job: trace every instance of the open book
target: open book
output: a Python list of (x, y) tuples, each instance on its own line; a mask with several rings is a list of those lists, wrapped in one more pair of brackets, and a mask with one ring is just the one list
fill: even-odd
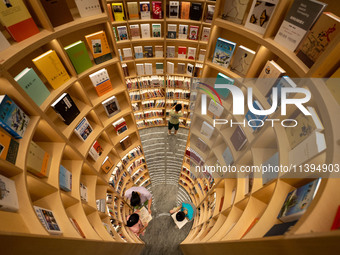
[(146, 222), (147, 223), (148, 223), (152, 220), (152, 216), (151, 215), (145, 207), (143, 206), (139, 211), (139, 213), (138, 213), (140, 217), (140, 219), (144, 226)]
[(186, 218), (182, 221), (177, 221), (176, 216), (177, 212), (173, 213), (171, 216), (173, 219), (177, 227), (180, 229), (188, 222), (188, 219)]

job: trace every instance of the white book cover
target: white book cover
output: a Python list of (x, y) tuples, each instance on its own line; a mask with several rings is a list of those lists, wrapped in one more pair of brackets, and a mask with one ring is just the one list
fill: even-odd
[(146, 63), (144, 64), (145, 68), (145, 74), (148, 75), (152, 75), (153, 74), (152, 63)]
[(123, 48), (124, 61), (125, 60), (131, 60), (132, 58), (132, 52), (131, 48)]
[(203, 121), (201, 128), (200, 133), (208, 139), (210, 139), (213, 133), (214, 129), (214, 127), (210, 125), (210, 124), (205, 121)]
[(247, 18), (246, 20), (245, 27), (254, 31), (261, 34), (264, 34), (272, 17), (279, 0), (254, 0), (253, 2)]
[(221, 117), (222, 113), (223, 113), (224, 107), (219, 104), (220, 103), (215, 103), (214, 100), (210, 100), (208, 108), (208, 111), (212, 113), (214, 115), (218, 117)]
[(10, 44), (3, 34), (0, 32), (0, 52), (10, 47), (11, 46)]
[(142, 64), (136, 64), (137, 71), (137, 75), (145, 75), (144, 69), (144, 65)]
[(222, 19), (228, 20), (238, 24), (241, 24), (245, 15), (246, 10), (248, 5), (249, 0), (227, 0), (229, 1), (224, 1), (224, 9), (222, 13)]
[(113, 116), (120, 111), (120, 109), (117, 98), (114, 96), (111, 97), (103, 101), (102, 104), (104, 108), (106, 113), (109, 118)]
[(167, 46), (167, 58), (174, 58), (175, 56), (175, 46)]
[(140, 7), (141, 19), (150, 19), (150, 2), (146, 1), (144, 2), (140, 2)]
[(135, 57), (136, 59), (141, 58), (143, 58), (143, 50), (142, 46), (136, 46), (134, 47)]
[(163, 58), (163, 46), (160, 46), (156, 45), (155, 48), (155, 57), (158, 58)]
[(229, 147), (227, 147), (223, 153), (222, 156), (227, 166), (228, 165), (232, 165), (234, 163), (234, 159), (232, 155), (231, 151)]
[(241, 45), (237, 49), (234, 56), (230, 67), (231, 71), (232, 71), (242, 76), (245, 76), (247, 73), (254, 58), (256, 52), (252, 50)]
[(0, 175), (0, 189), (1, 193), (0, 200), (0, 210), (6, 211), (15, 212), (19, 210), (19, 204), (18, 199), (15, 182), (13, 180), (6, 177), (2, 175)]
[(317, 131), (315, 131), (308, 137), (289, 152), (289, 164), (297, 165), (298, 166), (304, 163), (313, 157), (317, 155), (326, 149), (326, 143), (324, 134)]
[(188, 25), (184, 25), (180, 24), (179, 27), (179, 32), (178, 39), (187, 39), (188, 37)]
[(194, 69), (194, 65), (189, 63), (187, 65), (186, 73), (191, 76), (192, 76)]
[(89, 76), (92, 83), (94, 87), (96, 87), (106, 81), (110, 80), (109, 75), (106, 69), (104, 68), (90, 75)]
[(201, 41), (206, 41), (206, 43), (209, 39), (210, 31), (211, 29), (208, 27), (203, 27), (201, 39)]
[(151, 215), (145, 207), (143, 206), (138, 212), (138, 213), (140, 217), (140, 219), (143, 224), (148, 223), (152, 220), (152, 216)]
[(167, 73), (169, 74), (173, 74), (174, 72), (174, 63), (170, 62), (167, 62)]
[(152, 37), (150, 35), (150, 24), (141, 24), (141, 30), (142, 38), (148, 38)]
[(188, 47), (188, 50), (187, 59), (194, 60), (195, 60), (196, 56), (196, 48), (192, 47)]
[(204, 49), (200, 49), (198, 60), (198, 61), (202, 61), (203, 62), (205, 58), (206, 52), (206, 50)]
[(179, 230), (180, 229), (188, 222), (188, 219), (186, 218), (185, 217), (183, 221), (177, 221), (176, 216), (177, 213), (173, 213), (171, 216), (175, 223)]
[(85, 17), (101, 14), (102, 12), (100, 4), (98, 0), (75, 0), (79, 13), (82, 18)]
[(74, 131), (77, 135), (82, 141), (85, 141), (90, 134), (93, 130), (93, 129), (90, 124), (86, 118), (85, 116), (79, 123), (77, 126)]
[(169, 4), (169, 18), (178, 18), (179, 16), (179, 1), (170, 1)]

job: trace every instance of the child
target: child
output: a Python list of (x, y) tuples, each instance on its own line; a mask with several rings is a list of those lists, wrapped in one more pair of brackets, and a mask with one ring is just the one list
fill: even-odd
[(138, 214), (137, 213), (133, 213), (127, 217), (127, 224), (126, 224), (129, 229), (139, 237), (140, 234), (144, 235), (144, 231), (146, 228), (148, 224), (143, 225)]
[(183, 116), (183, 114), (181, 111), (182, 107), (183, 108), (181, 104), (177, 104), (172, 107), (172, 108), (169, 115), (170, 115), (170, 118), (168, 124), (168, 134), (171, 135), (171, 130), (174, 126), (175, 130), (174, 135), (176, 135), (179, 128), (179, 118)]
[(170, 209), (170, 214), (176, 213), (177, 212), (176, 216), (176, 220), (180, 222), (187, 218), (189, 222), (190, 221), (194, 218), (195, 214), (195, 206), (191, 203), (182, 203), (182, 205), (175, 208), (171, 210)]

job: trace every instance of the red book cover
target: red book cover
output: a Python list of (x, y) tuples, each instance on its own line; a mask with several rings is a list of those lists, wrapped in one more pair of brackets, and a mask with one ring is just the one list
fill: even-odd
[(162, 19), (162, 2), (160, 1), (153, 1), (152, 4), (153, 9), (152, 13), (153, 19)]
[(255, 218), (248, 228), (242, 236), (241, 239), (250, 231), (259, 220), (259, 218)]
[(331, 225), (331, 230), (336, 230), (340, 228), (340, 206), (339, 206), (336, 213), (332, 226)]
[(221, 212), (223, 206), (224, 200), (224, 196), (222, 197), (221, 198), (219, 209), (219, 212)]
[(122, 128), (122, 127), (127, 125), (125, 121), (119, 124), (119, 125), (114, 127), (116, 131), (117, 131)]
[(30, 18), (15, 24), (6, 28), (12, 37), (15, 41), (19, 42), (28, 38), (40, 32), (38, 28), (32, 18)]

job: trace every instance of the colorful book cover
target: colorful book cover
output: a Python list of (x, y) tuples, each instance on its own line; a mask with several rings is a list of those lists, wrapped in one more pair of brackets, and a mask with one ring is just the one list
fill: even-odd
[(33, 206), (38, 217), (42, 224), (48, 232), (54, 235), (58, 235), (62, 234), (62, 232), (52, 211), (47, 209), (36, 206)]
[(94, 161), (97, 161), (100, 156), (101, 156), (103, 152), (103, 148), (101, 146), (98, 141), (95, 141), (93, 145), (91, 147), (89, 151), (89, 155), (91, 156)]
[(32, 140), (29, 146), (27, 157), (27, 162), (26, 167), (28, 171), (35, 175), (39, 177), (47, 177), (49, 176), (51, 161), (51, 155), (48, 153), (38, 145), (34, 142)]
[(236, 43), (226, 40), (222, 38), (218, 38), (216, 44), (212, 62), (226, 68), (229, 66), (231, 58), (234, 52), (236, 45)]
[(40, 106), (50, 94), (49, 90), (47, 89), (45, 85), (41, 80), (36, 73), (33, 68), (26, 68), (14, 78), (17, 83), (19, 84), (38, 106)]
[(153, 1), (152, 4), (152, 9), (153, 19), (161, 19), (163, 18), (162, 11), (162, 2), (160, 1)]
[(121, 41), (124, 40), (128, 40), (128, 36), (127, 27), (125, 26), (118, 26), (117, 28), (119, 37)]
[(129, 18), (130, 20), (134, 20), (139, 19), (138, 3), (136, 2), (127, 2), (128, 12), (129, 14)]
[[(79, 13), (82, 18), (90, 16), (97, 15), (101, 14), (102, 12), (100, 4), (98, 0), (75, 0)], [(110, 7), (109, 12), (110, 10), (110, 16), (112, 16), (112, 10), (110, 5), (108, 4)], [(113, 22), (113, 19), (112, 20)]]
[(1, 130), (0, 131), (0, 158), (7, 161), (13, 163), (11, 164), (15, 164), (18, 152), (19, 147), (19, 143), (12, 139), (11, 137)]
[(112, 57), (106, 35), (104, 31), (101, 31), (88, 35), (85, 36), (86, 39), (89, 47), (93, 56), (95, 63), (98, 64), (102, 63), (108, 60), (112, 59)]
[[(67, 4), (66, 0), (56, 0), (52, 1), (46, 0), (40, 0), (41, 3), (53, 27), (56, 27), (67, 23), (73, 21), (73, 17)], [(59, 14), (62, 13), (62, 15)]]
[(136, 59), (143, 58), (143, 50), (142, 46), (136, 46), (134, 47), (135, 57)]
[(82, 41), (78, 41), (64, 48), (70, 59), (77, 73), (78, 74), (79, 74), (93, 66), (84, 42)]
[(310, 68), (327, 48), (330, 43), (334, 40), (339, 37), (339, 33), (340, 19), (339, 17), (333, 14), (328, 12), (324, 12), (316, 22), (304, 39), (302, 41), (297, 50), (297, 56), (306, 66)]
[(218, 85), (230, 84), (234, 84), (234, 80), (230, 78), (222, 73), (218, 73), (218, 75), (217, 75), (214, 88), (221, 98), (226, 99), (228, 96), (230, 92), (228, 89), (223, 88), (219, 88)]
[(78, 108), (74, 102), (69, 94), (65, 92), (56, 100), (55, 101), (51, 106), (53, 109), (65, 124), (68, 125), (78, 116), (80, 112)]
[(116, 21), (125, 21), (125, 15), (124, 10), (123, 3), (112, 3), (112, 8), (115, 20)]
[(104, 160), (102, 164), (101, 168), (106, 174), (110, 171), (113, 166), (113, 163), (109, 157), (107, 156)]
[(140, 7), (141, 19), (150, 19), (150, 2), (140, 2), (139, 5), (140, 3)]
[(228, 1), (224, 1), (224, 7), (222, 15), (222, 19), (228, 20), (235, 23), (240, 24), (241, 24), (244, 18), (245, 14), (249, 1), (250, 0), (230, 0)]
[(241, 46), (238, 47), (233, 58), (233, 60), (230, 67), (230, 70), (244, 77), (247, 73), (254, 58), (256, 52), (252, 50), (241, 45)]
[(160, 38), (161, 36), (161, 24), (152, 24), (152, 36), (156, 38)]
[(119, 39), (117, 29), (116, 27), (113, 27), (113, 31), (116, 43), (118, 40), (119, 42)]
[(17, 106), (13, 100), (6, 95), (1, 95), (0, 98), (0, 126), (16, 139), (21, 139), (23, 136), (27, 128), (28, 124), (30, 120), (29, 116), (23, 112), (23, 110)]
[(189, 39), (192, 40), (198, 40), (199, 27), (197, 26), (190, 25), (189, 30)]
[(93, 130), (93, 129), (90, 124), (86, 118), (85, 116), (79, 123), (75, 129), (74, 131), (82, 141), (85, 141), (91, 133)]
[(188, 47), (178, 46), (178, 58), (183, 59), (185, 59), (186, 58), (187, 48)]
[(39, 33), (39, 30), (30, 14), (27, 9), (23, 1), (21, 0), (11, 0), (9, 1), (0, 1), (0, 21), (4, 27), (5, 26), (7, 30), (15, 41), (19, 42), (35, 34)]
[(111, 97), (102, 102), (102, 104), (104, 108), (106, 113), (109, 118), (113, 116), (119, 112), (120, 112), (120, 107), (117, 98), (114, 96)]
[(144, 57), (147, 58), (152, 58), (154, 56), (153, 53), (153, 47), (151, 46), (144, 46)]
[(131, 39), (140, 39), (140, 29), (138, 24), (132, 24), (134, 25), (130, 25), (130, 31)]
[(89, 76), (94, 87), (99, 97), (105, 94), (113, 89), (112, 86), (107, 70), (104, 68), (90, 75)]
[(32, 60), (35, 65), (38, 69), (45, 77), (51, 86), (55, 89), (56, 89), (62, 85), (67, 81), (70, 79), (70, 78), (65, 68), (59, 58), (57, 54), (54, 50), (49, 50), (47, 52)]
[(16, 189), (15, 181), (6, 177), (2, 175), (0, 175), (0, 195), (1, 193), (0, 200), (0, 210), (4, 211), (15, 212), (19, 210), (19, 204), (18, 197)]

